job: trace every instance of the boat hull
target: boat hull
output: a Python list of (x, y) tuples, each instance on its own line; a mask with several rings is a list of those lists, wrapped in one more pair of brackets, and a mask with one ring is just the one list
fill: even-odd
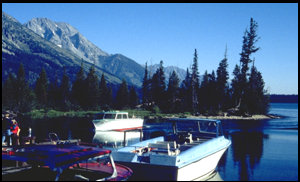
[(188, 165), (180, 168), (178, 169), (177, 178), (176, 180), (181, 181), (185, 180), (183, 181), (201, 180), (206, 178), (212, 174), (215, 170), (222, 156), (227, 149), (228, 147), (225, 148), (216, 152), (206, 157)]
[(132, 141), (132, 143), (139, 142), (141, 136), (141, 132), (137, 131), (132, 131), (124, 133), (126, 132), (124, 131), (96, 131), (94, 136), (93, 139), (92, 143), (101, 144), (111, 145), (118, 146), (123, 146), (124, 144), (124, 137), (126, 134), (126, 145), (130, 144)]
[(144, 163), (132, 162), (128, 162), (116, 161), (119, 163), (129, 167), (134, 172), (130, 179), (131, 180), (139, 180), (162, 181), (195, 181), (207, 179), (214, 173), (219, 161), (224, 153), (228, 147), (226, 147), (206, 157), (182, 167), (170, 166), (159, 165)]

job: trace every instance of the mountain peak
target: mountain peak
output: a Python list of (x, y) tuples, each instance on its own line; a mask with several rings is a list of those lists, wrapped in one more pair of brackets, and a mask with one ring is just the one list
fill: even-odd
[(98, 59), (99, 56), (108, 56), (109, 54), (103, 51), (99, 48), (93, 44), (80, 34), (78, 30), (72, 26), (66, 23), (62, 22), (55, 22), (47, 18), (34, 18), (24, 25), (45, 39), (55, 44), (60, 47), (71, 51), (81, 58), (91, 63)]
[(8, 20), (19, 23), (20, 22), (16, 20), (16, 19), (2, 11), (2, 24), (4, 20)]

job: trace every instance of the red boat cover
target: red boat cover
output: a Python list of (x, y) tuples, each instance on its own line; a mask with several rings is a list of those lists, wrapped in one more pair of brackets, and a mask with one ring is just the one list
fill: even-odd
[(83, 161), (93, 157), (105, 155), (111, 153), (110, 150), (93, 147), (77, 145), (65, 145), (67, 146), (61, 145), (62, 146), (48, 144), (50, 145), (37, 145), (25, 146), (17, 148), (12, 151), (8, 152), (2, 150), (2, 159), (20, 161), (27, 162), (33, 164), (44, 166), (48, 166), (52, 169), (59, 168), (63, 169), (67, 168), (72, 165), (81, 161)]

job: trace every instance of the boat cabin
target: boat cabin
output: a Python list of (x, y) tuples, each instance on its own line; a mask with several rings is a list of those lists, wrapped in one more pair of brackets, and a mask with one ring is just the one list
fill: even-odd
[(95, 120), (113, 119), (126, 119), (130, 118), (128, 116), (128, 112), (114, 111), (110, 111), (108, 112), (102, 112), (95, 114), (94, 119)]

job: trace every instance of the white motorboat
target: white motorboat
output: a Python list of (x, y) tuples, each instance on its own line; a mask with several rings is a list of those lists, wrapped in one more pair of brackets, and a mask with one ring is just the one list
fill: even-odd
[[(102, 112), (95, 114), (93, 121), (92, 121), (94, 126), (95, 132), (94, 138), (93, 139), (93, 143), (123, 143), (124, 139), (124, 134), (127, 139), (136, 138), (140, 138), (140, 132), (134, 132), (136, 129), (136, 131), (142, 129), (144, 120), (140, 118), (134, 118), (136, 117), (129, 118), (128, 116), (128, 112), (118, 111), (110, 111), (108, 112)], [(131, 132), (126, 132), (128, 131), (133, 131)]]
[[(112, 154), (115, 160), (121, 164), (125, 164), (135, 172), (131, 179), (138, 180), (172, 180), (185, 181), (205, 179), (212, 174), (217, 166), (219, 161), (224, 153), (231, 144), (231, 141), (225, 138), (222, 133), (221, 122), (217, 120), (213, 120), (176, 118), (164, 119), (164, 122), (171, 123), (172, 129), (170, 133), (164, 131), (165, 135), (145, 140), (141, 142), (118, 149), (113, 151)], [(153, 132), (153, 130), (144, 129), (144, 133), (146, 136), (148, 131)]]

